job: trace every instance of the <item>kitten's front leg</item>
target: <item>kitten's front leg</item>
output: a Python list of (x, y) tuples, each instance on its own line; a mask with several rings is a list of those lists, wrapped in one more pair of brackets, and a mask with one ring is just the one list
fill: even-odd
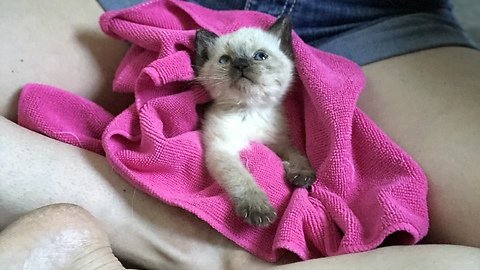
[(291, 146), (286, 152), (283, 159), (283, 163), (286, 174), (286, 177), (289, 182), (298, 187), (310, 187), (316, 180), (316, 175), (307, 158)]
[(235, 207), (236, 214), (252, 225), (261, 226), (266, 226), (274, 222), (277, 216), (276, 210), (271, 204), (266, 194), (258, 185), (253, 177), (243, 165), (239, 157), (239, 153), (225, 150), (225, 145), (211, 145), (216, 143), (209, 142), (205, 146), (205, 156), (206, 166), (211, 176), (221, 184), (229, 194)]
[(316, 174), (309, 161), (306, 156), (302, 154), (294, 147), (290, 141), (290, 139), (285, 136), (281, 137), (276, 144), (269, 145), (269, 148), (277, 154), (282, 160), (286, 174), (287, 180), (292, 184), (298, 187), (302, 187), (302, 188), (311, 186), (316, 180)]

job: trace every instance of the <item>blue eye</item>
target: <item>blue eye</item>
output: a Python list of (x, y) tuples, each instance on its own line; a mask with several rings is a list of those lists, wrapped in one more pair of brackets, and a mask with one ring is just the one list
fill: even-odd
[(220, 57), (218, 62), (221, 64), (227, 64), (230, 60), (230, 56), (226, 55), (224, 55)]
[(260, 61), (264, 60), (268, 58), (268, 54), (266, 52), (262, 51), (257, 51), (254, 56), (254, 59)]

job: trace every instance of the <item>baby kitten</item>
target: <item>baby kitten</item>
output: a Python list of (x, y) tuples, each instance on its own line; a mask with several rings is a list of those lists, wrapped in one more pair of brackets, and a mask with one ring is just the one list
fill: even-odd
[(209, 93), (213, 100), (211, 107), (206, 111), (202, 129), (202, 136), (206, 166), (212, 177), (218, 181), (229, 194), (235, 207), (236, 214), (252, 225), (266, 226), (274, 222), (277, 215), (266, 194), (259, 186), (240, 160), (240, 152), (248, 147), (251, 141), (262, 143), (268, 147), (282, 159), (288, 180), (295, 186), (306, 187), (312, 185), (316, 178), (307, 158), (294, 148), (290, 140), (286, 117), (284, 112), (283, 101), (293, 79), (294, 70), (292, 40), (292, 30), (289, 17), (281, 17), (267, 30), (256, 28), (243, 28), (230, 34), (219, 36), (207, 30), (199, 30), (196, 35), (196, 67), (197, 79)]

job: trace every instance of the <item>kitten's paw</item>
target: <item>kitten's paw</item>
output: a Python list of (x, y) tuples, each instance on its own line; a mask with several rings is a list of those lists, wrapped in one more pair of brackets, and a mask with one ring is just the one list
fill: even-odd
[(283, 162), (284, 166), (287, 180), (292, 184), (298, 187), (304, 188), (309, 187), (316, 181), (316, 175), (312, 168), (301, 168), (303, 169), (296, 168), (290, 165), (290, 163), (286, 161)]
[(255, 226), (267, 226), (273, 223), (277, 216), (276, 210), (270, 203), (266, 195), (262, 193), (255, 193), (248, 198), (236, 200), (236, 213), (247, 222)]

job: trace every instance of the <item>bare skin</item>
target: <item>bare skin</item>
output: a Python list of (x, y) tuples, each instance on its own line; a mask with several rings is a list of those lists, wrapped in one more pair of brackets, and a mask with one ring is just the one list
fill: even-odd
[(74, 205), (62, 204), (53, 204), (33, 211), (23, 216), (0, 233), (0, 264), (10, 270), (41, 270), (56, 269), (87, 270), (100, 268), (116, 270), (125, 269), (113, 254), (107, 236), (95, 218), (84, 209)]
[(368, 79), (368, 86), (360, 97), (358, 105), (363, 111), (422, 166), (429, 180), (428, 202), (431, 227), (426, 242), (456, 244), (480, 247), (480, 169), (478, 165), (480, 161), (480, 79), (480, 52), (469, 49), (448, 47), (423, 51), (383, 61), (363, 67)]
[[(18, 90), (27, 82), (40, 82), (61, 87), (93, 100), (115, 112), (125, 105), (110, 94), (107, 87), (126, 48), (126, 44), (101, 37), (88, 49), (88, 45), (79, 41), (79, 28), (95, 37), (101, 36), (97, 24), (101, 9), (95, 1), (30, 1), (22, 0), (0, 3), (0, 14), (3, 19), (0, 29), (3, 38), (0, 44), (0, 56), (4, 64), (0, 66), (0, 90), (2, 97), (0, 104), (0, 122), (0, 230), (4, 229), (23, 215), (39, 207), (60, 202), (77, 204), (90, 212), (104, 229), (117, 256), (139, 268), (152, 269), (264, 269), (270, 265), (244, 251), (194, 216), (182, 210), (168, 206), (135, 189), (114, 172), (103, 157), (81, 149), (52, 140), (24, 129), (14, 123)], [(480, 155), (480, 105), (479, 77), (480, 71), (480, 53), (471, 49), (449, 47), (428, 50), (386, 60), (363, 67), (368, 79), (368, 85), (357, 104), (395, 141), (419, 162), (429, 178), (430, 190), (428, 199), (431, 219), (431, 228), (425, 243), (452, 244), (456, 246), (434, 245), (384, 248), (370, 252), (285, 265), (281, 269), (332, 269), (369, 269), (396, 269), (390, 263), (399, 269), (440, 269), (437, 264), (452, 269), (479, 269), (480, 225)], [(60, 41), (63, 52), (52, 46), (52, 41)], [(27, 30), (42, 22), (42, 31)], [(90, 51), (100, 50), (94, 57)], [(12, 33), (14, 27), (21, 30)]]
[(25, 129), (5, 119), (0, 117), (0, 125), (2, 132), (0, 139), (0, 180), (0, 228), (4, 228), (22, 215), (38, 207), (60, 202), (77, 204), (91, 212), (99, 221), (105, 229), (116, 255), (128, 262), (135, 264), (138, 268), (153, 269), (195, 269), (221, 269), (232, 261), (258, 267), (265, 267), (266, 263), (244, 251), (193, 215), (179, 208), (168, 206), (136, 189), (121, 178), (109, 165), (104, 157), (85, 150), (50, 139)]
[[(125, 269), (113, 254), (106, 235), (101, 226), (92, 215), (79, 206), (67, 204), (53, 204), (35, 210), (27, 214), (12, 224), (0, 233), (0, 264), (10, 270), (43, 270), (54, 269), (87, 270), (95, 269), (106, 270), (118, 270)], [(478, 269), (480, 265), (480, 250), (470, 247), (439, 245), (418, 246), (408, 247), (403, 246), (382, 248), (368, 252), (313, 260), (274, 267), (267, 269), (317, 269), (320, 264), (323, 269), (390, 269), (394, 270), (413, 269), (465, 269)], [(240, 256), (239, 261), (231, 260), (232, 264), (243, 263)]]
[(2, 77), (0, 84), (2, 96), (0, 103), (0, 115), (15, 121), (19, 90), (28, 82), (42, 83), (65, 89), (94, 101), (103, 106), (113, 113), (121, 112), (126, 104), (131, 103), (131, 96), (127, 95), (116, 94), (111, 91), (111, 84), (115, 70), (128, 48), (128, 44), (111, 39), (102, 33), (98, 25), (98, 20), (103, 11), (96, 1), (56, 1), (41, 0), (33, 2), (23, 0), (19, 1), (0, 1), (0, 16), (2, 20), (0, 27), (0, 32), (2, 36), (0, 58), (4, 64), (0, 65), (0, 73)]

